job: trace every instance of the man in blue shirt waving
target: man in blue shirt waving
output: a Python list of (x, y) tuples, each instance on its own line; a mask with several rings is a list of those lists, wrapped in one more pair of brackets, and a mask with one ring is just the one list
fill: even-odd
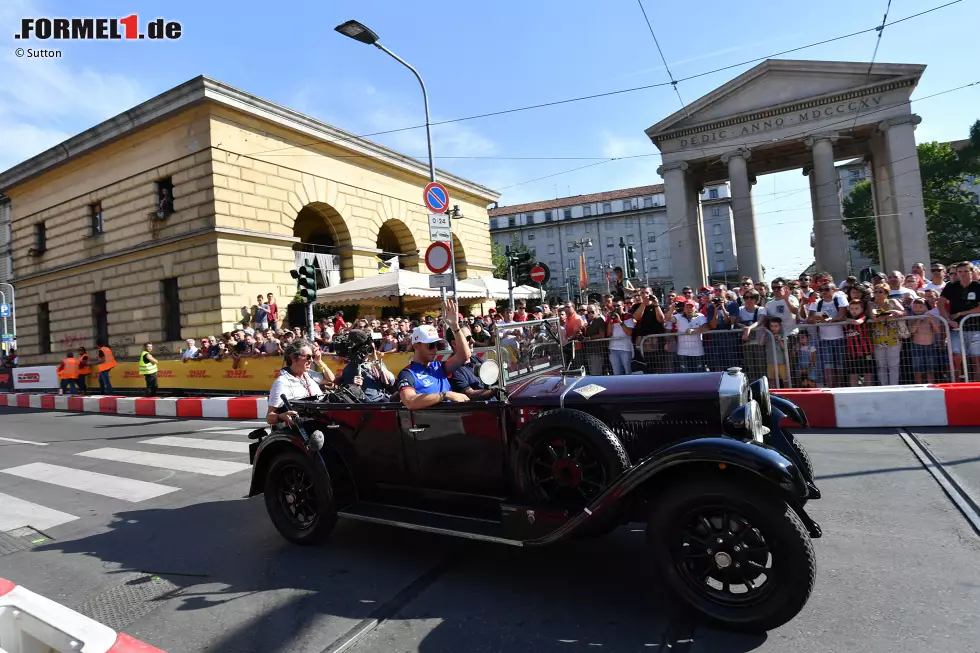
[(452, 332), (458, 344), (450, 360), (444, 362), (436, 360), (439, 345), (443, 340), (434, 326), (423, 324), (413, 330), (411, 340), (414, 355), (410, 364), (399, 373), (396, 385), (402, 402), (409, 410), (418, 410), (433, 406), (444, 401), (463, 402), (469, 401), (469, 397), (464, 394), (452, 391), (448, 379), (452, 372), (468, 361), (470, 356), (470, 349), (467, 341), (468, 329), (460, 329), (456, 302), (450, 298), (444, 303), (443, 310), (444, 317), (448, 330)]

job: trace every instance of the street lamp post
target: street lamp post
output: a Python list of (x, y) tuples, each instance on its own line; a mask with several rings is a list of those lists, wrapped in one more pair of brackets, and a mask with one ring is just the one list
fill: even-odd
[[(377, 34), (361, 23), (355, 20), (350, 20), (335, 27), (336, 31), (358, 42), (374, 46), (387, 54), (411, 71), (420, 84), (423, 96), (425, 115), (425, 124), (428, 152), (428, 162), (430, 183), (436, 181), (432, 148), (429, 107), (427, 92), (424, 82), (417, 70), (404, 60), (381, 44)], [(451, 236), (449, 244), (451, 257), (452, 285), (453, 298), (456, 298), (456, 278), (454, 245)], [(450, 231), (451, 233), (452, 212), (447, 211), (450, 223)]]

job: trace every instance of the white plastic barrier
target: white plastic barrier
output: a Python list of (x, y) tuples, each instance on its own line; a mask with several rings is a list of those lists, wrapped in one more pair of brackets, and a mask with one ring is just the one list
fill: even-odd
[(114, 653), (164, 653), (161, 650), (113, 630), (62, 605), (4, 579), (0, 578), (0, 653), (107, 653), (110, 649)]

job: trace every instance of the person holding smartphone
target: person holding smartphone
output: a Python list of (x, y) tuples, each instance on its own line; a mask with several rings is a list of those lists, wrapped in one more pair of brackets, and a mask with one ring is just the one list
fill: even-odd
[(609, 360), (614, 375), (621, 375), (630, 374), (632, 370), (631, 364), (633, 349), (631, 337), (634, 325), (634, 321), (630, 315), (624, 311), (623, 301), (619, 300), (615, 303), (614, 308), (610, 311), (606, 325), (606, 337), (610, 338), (609, 345)]

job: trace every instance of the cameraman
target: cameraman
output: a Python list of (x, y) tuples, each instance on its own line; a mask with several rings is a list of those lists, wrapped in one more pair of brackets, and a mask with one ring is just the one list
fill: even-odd
[(341, 373), (340, 383), (358, 394), (354, 388), (360, 388), (368, 402), (387, 402), (395, 391), (395, 376), (387, 368), (379, 357), (372, 336), (364, 331), (354, 328), (336, 339), (335, 344), (347, 362)]

